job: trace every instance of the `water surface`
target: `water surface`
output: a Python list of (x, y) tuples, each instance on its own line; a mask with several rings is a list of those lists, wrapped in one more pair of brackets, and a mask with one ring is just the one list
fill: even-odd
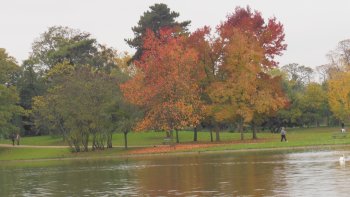
[(350, 160), (343, 165), (339, 163), (339, 157), (343, 154), (350, 156), (350, 150), (299, 151), (295, 152), (285, 151), (265, 151), (241, 153), (234, 152), (228, 153), (219, 153), (184, 155), (159, 156), (102, 160), (57, 161), (41, 162), (26, 162), (14, 163), (4, 162), (0, 163), (0, 196), (193, 196), (322, 196), (349, 196), (350, 190)]

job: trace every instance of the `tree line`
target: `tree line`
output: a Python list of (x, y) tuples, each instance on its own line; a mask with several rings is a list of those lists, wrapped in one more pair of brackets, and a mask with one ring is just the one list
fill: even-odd
[[(91, 144), (93, 150), (112, 147), (112, 133), (122, 131), (127, 148), (127, 134), (131, 131), (161, 131), (172, 137), (174, 131), (177, 144), (179, 141), (178, 130), (193, 129), (195, 142), (198, 129), (209, 131), (211, 141), (220, 139), (220, 130), (234, 130), (240, 132), (243, 141), (246, 128), (252, 129), (252, 138), (256, 140), (258, 131), (265, 129), (277, 133), (282, 126), (305, 126), (336, 125), (349, 119), (350, 109), (350, 83), (349, 78), (350, 58), (350, 40), (341, 41), (336, 49), (327, 54), (329, 58), (329, 64), (319, 66), (314, 70), (308, 67), (294, 63), (278, 67), (277, 56), (281, 56), (287, 48), (283, 26), (276, 18), (264, 19), (261, 13), (250, 8), (237, 7), (229, 16), (214, 29), (206, 26), (191, 33), (188, 29), (191, 21), (176, 22), (179, 13), (172, 11), (164, 4), (155, 4), (141, 16), (137, 26), (133, 26), (134, 38), (124, 40), (136, 50), (135, 54), (120, 53), (114, 49), (99, 43), (89, 33), (67, 27), (57, 26), (51, 27), (33, 42), (29, 58), (20, 65), (4, 49), (0, 49), (0, 121), (1, 135), (6, 136), (15, 131), (20, 131), (25, 135), (60, 135), (76, 151), (88, 151)], [(311, 77), (316, 71), (321, 78), (316, 84)]]

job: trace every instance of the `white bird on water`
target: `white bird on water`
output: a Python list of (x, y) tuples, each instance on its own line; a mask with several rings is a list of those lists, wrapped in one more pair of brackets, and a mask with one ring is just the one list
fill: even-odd
[(345, 164), (346, 159), (345, 161), (345, 155), (343, 153), (343, 157), (342, 155), (339, 159), (340, 164)]

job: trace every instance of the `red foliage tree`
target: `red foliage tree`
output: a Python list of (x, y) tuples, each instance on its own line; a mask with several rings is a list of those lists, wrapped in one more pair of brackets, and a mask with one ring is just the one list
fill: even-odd
[(137, 125), (137, 130), (154, 129), (168, 131), (176, 130), (177, 143), (179, 142), (177, 130), (198, 125), (202, 117), (202, 112), (203, 106), (200, 97), (201, 88), (198, 83), (204, 75), (198, 65), (198, 53), (187, 45), (187, 38), (183, 35), (179, 35), (172, 29), (161, 29), (160, 36), (156, 36), (149, 30), (144, 38), (144, 47), (146, 49), (140, 60), (135, 63), (138, 70), (134, 78), (125, 83), (121, 87), (127, 100), (142, 107), (145, 111), (145, 116)]
[(249, 6), (245, 9), (240, 7), (235, 8), (235, 12), (228, 16), (226, 21), (220, 24), (217, 28), (219, 34), (222, 42), (227, 42), (238, 29), (242, 33), (246, 34), (250, 38), (256, 40), (264, 51), (263, 52), (264, 56), (264, 60), (261, 64), (265, 67), (271, 67), (279, 65), (274, 59), (276, 55), (282, 55), (282, 51), (286, 50), (287, 45), (283, 43), (285, 36), (283, 26), (279, 21), (278, 23), (275, 17), (271, 18), (266, 22), (258, 11), (252, 11)]

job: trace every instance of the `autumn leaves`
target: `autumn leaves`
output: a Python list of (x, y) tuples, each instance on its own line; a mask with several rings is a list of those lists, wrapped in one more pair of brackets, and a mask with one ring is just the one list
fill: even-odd
[(126, 99), (135, 104), (142, 106), (146, 113), (144, 118), (137, 125), (137, 130), (155, 129), (156, 130), (179, 130), (188, 127), (198, 125), (202, 117), (204, 105), (200, 98), (200, 90), (199, 83), (202, 75), (197, 72), (198, 58), (197, 52), (192, 48), (187, 48), (187, 37), (183, 35), (173, 36), (174, 29), (162, 29), (158, 38), (152, 31), (148, 31), (144, 39), (144, 47), (146, 50), (139, 61), (135, 62), (138, 72), (134, 77), (122, 86)]
[(234, 122), (240, 124), (256, 122), (263, 116), (269, 116), (286, 104), (286, 100), (280, 86), (280, 78), (269, 75), (269, 71), (278, 64), (273, 60), (276, 55), (280, 55), (285, 48), (283, 26), (273, 18), (265, 22), (260, 13), (251, 11), (249, 7), (243, 8), (238, 7), (233, 14), (228, 16), (226, 21), (220, 24), (213, 34), (208, 26), (198, 30), (191, 34), (182, 33), (175, 28), (162, 28), (158, 33), (148, 30), (143, 39), (143, 53), (139, 61), (134, 61), (138, 71), (132, 79), (121, 86), (127, 100), (142, 107), (145, 111), (145, 116), (137, 125), (138, 130), (152, 129), (157, 130), (178, 130), (190, 127), (195, 127), (201, 123), (209, 120), (215, 124)]

